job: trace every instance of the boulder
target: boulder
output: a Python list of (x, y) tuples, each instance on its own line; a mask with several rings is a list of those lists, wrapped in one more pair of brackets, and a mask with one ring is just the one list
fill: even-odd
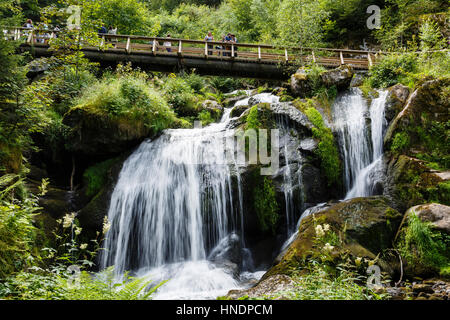
[(152, 128), (145, 126), (144, 121), (137, 119), (131, 120), (124, 117), (114, 117), (94, 112), (88, 108), (76, 107), (69, 110), (65, 115), (63, 119), (63, 123), (71, 128), (71, 131), (68, 138), (68, 146), (71, 151), (77, 153), (90, 156), (112, 156), (131, 149), (137, 145), (152, 134)]
[(405, 218), (410, 215), (413, 214), (417, 215), (422, 221), (426, 222), (430, 222), (435, 229), (445, 233), (450, 234), (450, 207), (445, 205), (434, 203), (426, 204), (415, 206), (406, 211)]
[(397, 84), (387, 89), (388, 93), (386, 98), (385, 109), (385, 117), (388, 123), (393, 120), (398, 113), (402, 110), (408, 98), (409, 94), (409, 88), (401, 84)]
[(314, 213), (302, 219), (297, 235), (277, 264), (272, 267), (262, 278), (266, 279), (274, 274), (289, 274), (292, 267), (298, 269), (304, 262), (305, 258), (320, 255), (319, 249), (315, 245), (316, 232), (315, 227), (319, 224), (328, 224), (333, 232), (342, 236), (342, 244), (336, 247), (333, 256), (338, 257), (343, 253), (347, 253), (355, 257), (365, 257), (373, 259), (385, 249), (390, 248), (403, 216), (396, 210), (391, 207), (387, 198), (378, 196), (376, 197), (356, 198), (339, 202), (335, 204), (331, 203), (324, 206)]
[[(392, 121), (388, 128), (384, 138), (384, 143), (387, 150), (389, 148), (396, 133), (403, 132), (408, 132), (410, 136), (410, 143), (413, 144), (420, 141), (420, 136), (417, 132), (417, 127), (424, 126), (433, 121), (442, 122), (444, 123), (449, 120), (450, 116), (448, 111), (450, 107), (450, 101), (447, 90), (450, 85), (450, 79), (445, 78), (426, 81), (417, 87), (409, 97), (405, 105)], [(407, 93), (405, 89), (398, 86), (394, 89), (390, 90), (390, 98), (399, 100), (398, 106)], [(398, 93), (401, 97), (391, 98)]]
[(350, 87), (357, 87), (362, 85), (364, 80), (364, 75), (360, 73), (355, 73), (352, 78), (350, 83)]
[(290, 89), (293, 95), (299, 97), (305, 97), (309, 94), (312, 89), (310, 81), (309, 81), (307, 72), (303, 69), (300, 69), (290, 77)]
[(387, 165), (387, 170), (385, 188), (385, 195), (389, 197), (394, 207), (402, 212), (413, 206), (429, 202), (439, 202), (450, 206), (450, 196), (448, 190), (448, 186), (450, 175), (435, 170), (428, 167), (425, 161), (404, 155), (391, 158)]
[(349, 87), (353, 77), (353, 71), (351, 66), (347, 65), (343, 65), (338, 68), (323, 72), (320, 75), (322, 83), (327, 87), (335, 86), (339, 90), (344, 90)]
[(226, 298), (236, 300), (242, 297), (248, 297), (249, 299), (256, 298), (263, 298), (263, 297), (277, 300), (286, 299), (283, 295), (283, 293), (296, 289), (296, 284), (289, 276), (285, 275), (274, 275), (262, 281), (261, 281), (255, 286), (249, 289), (243, 290), (232, 290), (228, 292)]
[(218, 121), (223, 113), (223, 108), (217, 101), (211, 100), (204, 100), (201, 104), (201, 110), (205, 110), (209, 112), (210, 113), (212, 118)]

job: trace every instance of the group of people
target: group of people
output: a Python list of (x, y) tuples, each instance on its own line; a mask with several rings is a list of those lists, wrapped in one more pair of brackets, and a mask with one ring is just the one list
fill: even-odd
[[(110, 25), (107, 30), (104, 24), (102, 24), (102, 26), (98, 29), (98, 33), (101, 34), (105, 34), (116, 35), (117, 33), (117, 27), (112, 27), (114, 26)], [(116, 47), (118, 41), (117, 38), (109, 38), (108, 41), (111, 42), (114, 48)]]
[[(52, 30), (52, 34), (50, 34), (50, 30), (47, 24), (43, 23), (39, 23), (36, 29), (43, 30), (43, 32), (37, 32), (35, 35), (34, 41), (37, 43), (47, 43), (50, 38), (56, 38), (58, 37), (57, 32), (61, 30), (57, 24)], [(23, 28), (28, 29), (33, 29), (35, 28), (32, 20), (31, 19), (27, 19), (23, 26)], [(25, 35), (29, 34), (25, 30)]]
[[(220, 41), (224, 43), (225, 44), (218, 46), (216, 46), (215, 49), (218, 50), (218, 55), (228, 56), (232, 56), (232, 54), (231, 49), (232, 49), (230, 44), (234, 43), (238, 43), (237, 39), (235, 35), (231, 33), (227, 33), (229, 34), (222, 36), (222, 40)], [(211, 42), (215, 41), (214, 40), (214, 36), (213, 38), (212, 32), (208, 32), (204, 39), (204, 41)], [(213, 50), (208, 50), (208, 55), (212, 55), (213, 54)], [(235, 51), (233, 56), (237, 56), (236, 50), (239, 48), (235, 47), (234, 49)], [(213, 45), (208, 45), (208, 49), (213, 49)]]

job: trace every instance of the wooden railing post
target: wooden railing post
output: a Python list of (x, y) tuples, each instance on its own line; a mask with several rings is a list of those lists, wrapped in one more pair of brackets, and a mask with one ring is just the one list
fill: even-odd
[(340, 63), (341, 65), (345, 64), (342, 51), (339, 52), (340, 56)]
[(106, 37), (102, 36), (101, 41), (99, 46), (99, 50), (104, 46), (105, 38)]
[(206, 41), (205, 42), (205, 51), (204, 54), (206, 58), (208, 55), (208, 45)]
[(155, 55), (156, 53), (156, 40), (157, 39), (153, 38), (152, 43), (152, 54)]
[(373, 64), (372, 58), (370, 52), (368, 52), (368, 60), (369, 66), (370, 68)]
[(285, 48), (285, 61), (288, 62), (289, 56), (288, 55), (287, 48)]
[(28, 37), (27, 42), (33, 44), (33, 30), (32, 28)]
[(261, 61), (261, 48), (262, 47), (258, 46), (258, 60)]
[(231, 51), (231, 57), (234, 58), (235, 54), (234, 53), (235, 49), (234, 51), (234, 45), (232, 42)]
[(312, 51), (312, 54), (313, 62), (316, 63), (316, 59), (314, 51)]
[(182, 54), (182, 42), (180, 39), (178, 47), (178, 55), (181, 56)]
[(127, 38), (126, 49), (126, 51), (129, 55), (131, 52), (131, 47), (130, 40), (131, 42), (130, 37)]

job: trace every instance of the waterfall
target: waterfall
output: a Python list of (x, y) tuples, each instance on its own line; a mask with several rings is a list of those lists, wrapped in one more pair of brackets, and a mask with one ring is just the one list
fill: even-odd
[(345, 199), (357, 197), (374, 195), (382, 163), (381, 159), (383, 152), (383, 135), (387, 125), (384, 115), (385, 104), (387, 95), (387, 91), (380, 91), (378, 97), (372, 100), (369, 108), (359, 89), (351, 89), (349, 92), (337, 98), (333, 106), (333, 115), (335, 128), (338, 133), (340, 145), (342, 151), (344, 166), (344, 185), (347, 192)]
[[(234, 154), (234, 130), (227, 129), (230, 119), (231, 108), (225, 110), (221, 121), (203, 128), (191, 129), (168, 129), (154, 141), (144, 141), (124, 163), (111, 198), (108, 216), (111, 227), (106, 238), (100, 263), (103, 269), (113, 265), (118, 277), (128, 271), (139, 277), (147, 277), (156, 282), (169, 279), (170, 281), (160, 288), (154, 298), (163, 299), (215, 298), (231, 289), (242, 287), (242, 281), (260, 277), (262, 272), (252, 273), (252, 253), (244, 247), (243, 198), (241, 179)], [(237, 249), (240, 262), (216, 259), (210, 256), (232, 251), (235, 258)], [(278, 102), (278, 97), (268, 94), (261, 94), (249, 98), (259, 102)], [(236, 276), (237, 264), (241, 266), (242, 276)], [(248, 97), (235, 104), (249, 103)], [(236, 236), (241, 245), (236, 246)]]

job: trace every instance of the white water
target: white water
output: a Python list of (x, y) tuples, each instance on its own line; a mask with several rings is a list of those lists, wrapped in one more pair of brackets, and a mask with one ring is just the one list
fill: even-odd
[(333, 106), (334, 125), (339, 135), (342, 150), (344, 165), (344, 186), (347, 191), (345, 199), (368, 196), (373, 195), (376, 182), (380, 179), (379, 174), (382, 163), (381, 159), (383, 152), (383, 135), (387, 124), (384, 115), (384, 113), (387, 91), (381, 91), (376, 99), (373, 99), (369, 108), (358, 89), (352, 89), (349, 93), (345, 94), (337, 99)]
[[(224, 142), (234, 138), (234, 131), (226, 129), (229, 122), (231, 109), (226, 109), (221, 122), (201, 129), (175, 129), (167, 130), (156, 140), (143, 142), (135, 152), (125, 161), (111, 199), (108, 215), (111, 226), (104, 244), (105, 250), (101, 259), (102, 269), (114, 264), (115, 272), (120, 276), (126, 271), (133, 271), (136, 276), (152, 279), (155, 283), (169, 279), (154, 295), (154, 299), (208, 299), (223, 295), (232, 289), (244, 288), (252, 281), (262, 276), (261, 272), (250, 272), (245, 268), (252, 265), (251, 253), (245, 248), (241, 249), (242, 261), (242, 273), (237, 276), (232, 266), (210, 261), (208, 257), (215, 247), (223, 245), (221, 241), (236, 230), (240, 231), (241, 245), (244, 245), (243, 210), (243, 200), (239, 171), (229, 158), (231, 151), (227, 149), (228, 144)], [(250, 97), (260, 102), (277, 102), (279, 98), (268, 94), (261, 94)], [(232, 180), (231, 169), (237, 172), (237, 182)], [(237, 183), (238, 194), (233, 194), (232, 183)], [(235, 104), (248, 103), (248, 99), (243, 99)]]

